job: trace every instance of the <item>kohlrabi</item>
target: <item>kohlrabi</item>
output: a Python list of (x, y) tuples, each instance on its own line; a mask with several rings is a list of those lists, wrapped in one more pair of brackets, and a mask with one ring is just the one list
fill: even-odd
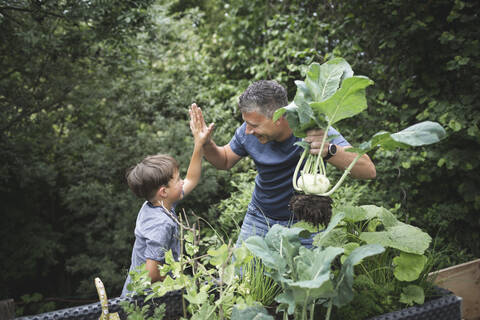
[[(278, 120), (281, 116), (285, 116), (295, 136), (302, 138), (306, 137), (306, 131), (315, 128), (322, 128), (326, 134), (332, 126), (341, 120), (355, 116), (367, 108), (366, 88), (374, 82), (365, 76), (354, 76), (351, 66), (342, 58), (335, 58), (322, 64), (314, 63), (309, 66), (305, 81), (295, 81), (297, 91), (294, 100), (287, 106), (279, 109), (274, 113), (273, 121)], [(292, 179), (293, 188), (299, 193), (294, 195), (290, 202), (290, 208), (299, 219), (319, 224), (327, 225), (331, 215), (331, 202), (330, 195), (337, 190), (358, 160), (369, 151), (377, 147), (382, 147), (386, 149), (395, 149), (399, 147), (418, 146), (436, 143), (445, 137), (445, 130), (437, 123), (426, 121), (407, 128), (397, 133), (380, 132), (374, 135), (370, 141), (363, 143), (358, 148), (348, 148), (344, 150), (358, 154), (345, 170), (342, 176), (332, 188), (326, 173), (326, 164), (320, 155), (310, 154), (309, 144), (304, 141), (300, 141), (296, 143), (304, 148)], [(325, 147), (328, 139), (333, 139), (325, 134), (320, 149)]]

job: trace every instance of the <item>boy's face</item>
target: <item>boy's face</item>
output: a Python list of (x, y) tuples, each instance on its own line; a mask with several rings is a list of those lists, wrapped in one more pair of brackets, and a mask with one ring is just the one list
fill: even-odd
[(176, 170), (173, 177), (169, 182), (166, 188), (168, 199), (169, 200), (173, 202), (180, 200), (182, 197), (182, 193), (184, 181), (180, 178), (179, 174), (179, 170)]

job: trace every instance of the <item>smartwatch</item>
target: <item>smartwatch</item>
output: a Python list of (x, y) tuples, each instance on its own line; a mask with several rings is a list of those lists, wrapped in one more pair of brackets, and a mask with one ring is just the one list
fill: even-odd
[(337, 150), (337, 146), (334, 144), (329, 144), (327, 155), (322, 159), (325, 161), (326, 161), (333, 157), (336, 154)]

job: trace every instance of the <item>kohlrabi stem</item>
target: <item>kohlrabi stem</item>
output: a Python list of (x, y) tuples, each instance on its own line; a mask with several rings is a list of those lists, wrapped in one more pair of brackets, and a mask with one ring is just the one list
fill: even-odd
[(329, 196), (342, 184), (346, 177), (348, 175), (355, 164), (362, 156), (364, 154), (358, 154), (344, 172), (343, 174), (334, 187), (327, 192), (323, 194), (320, 194), (320, 196)]
[(296, 167), (295, 171), (293, 175), (292, 183), (295, 190), (297, 191), (301, 191), (302, 190), (298, 188), (297, 183), (297, 178), (298, 172), (304, 159), (306, 155), (309, 150), (305, 149), (301, 156), (301, 157)]
[[(328, 136), (328, 132), (330, 125), (327, 125), (322, 141), (320, 148), (320, 152), (319, 152), (317, 160), (314, 168), (316, 169), (318, 168), (320, 172), (321, 175), (326, 175), (326, 170), (325, 165), (323, 159), (321, 155), (321, 151), (322, 151)], [(315, 181), (316, 179), (316, 170), (315, 172)]]
[(311, 306), (310, 315), (310, 320), (314, 320), (314, 314), (315, 304), (315, 300), (313, 300), (313, 302)]
[(328, 304), (328, 307), (326, 315), (325, 320), (329, 320), (330, 318), (330, 314), (332, 309), (333, 303), (332, 299), (331, 298)]

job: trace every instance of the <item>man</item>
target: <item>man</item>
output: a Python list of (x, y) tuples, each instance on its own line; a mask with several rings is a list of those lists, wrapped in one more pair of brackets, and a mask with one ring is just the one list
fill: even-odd
[[(296, 222), (288, 207), (288, 203), (294, 192), (292, 182), (295, 167), (298, 162), (303, 149), (293, 144), (301, 139), (294, 136), (285, 117), (280, 118), (273, 123), (272, 118), (276, 110), (288, 104), (286, 89), (274, 81), (261, 80), (251, 84), (239, 98), (239, 106), (244, 122), (236, 131), (234, 136), (228, 144), (223, 146), (217, 146), (209, 136), (204, 146), (204, 154), (206, 159), (218, 169), (229, 170), (243, 157), (249, 156), (253, 159), (258, 173), (255, 180), (255, 188), (243, 222), (239, 238), (237, 244), (254, 234), (265, 236), (272, 224), (280, 224), (284, 226), (289, 226)], [(320, 153), (330, 163), (341, 170), (345, 170), (357, 154), (344, 151), (351, 145), (333, 128), (328, 131), (328, 136), (337, 136), (320, 151), (321, 142), (325, 133), (321, 130), (310, 130), (305, 139), (311, 146), (310, 152), (314, 154)], [(373, 179), (376, 175), (375, 166), (367, 155), (363, 155), (351, 170), (351, 174), (354, 178), (365, 179)], [(206, 128), (201, 109), (193, 104), (191, 115), (196, 123)], [(303, 239), (302, 244), (311, 245), (312, 239)]]

